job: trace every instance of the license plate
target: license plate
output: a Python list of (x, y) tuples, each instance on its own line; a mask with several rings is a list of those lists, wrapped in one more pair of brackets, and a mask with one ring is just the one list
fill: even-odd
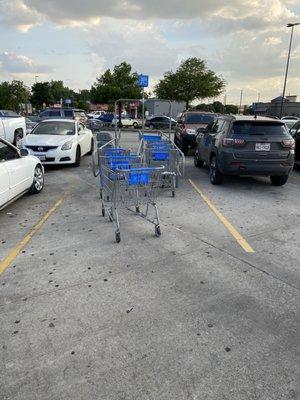
[(270, 151), (270, 143), (256, 143), (255, 146), (255, 150), (258, 151)]
[(45, 161), (46, 160), (46, 156), (44, 155), (39, 154), (35, 154), (36, 157), (40, 159), (40, 161)]

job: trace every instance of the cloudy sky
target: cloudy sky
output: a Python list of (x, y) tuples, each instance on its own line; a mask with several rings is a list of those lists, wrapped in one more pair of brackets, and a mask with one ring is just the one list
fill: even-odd
[[(0, 80), (22, 79), (30, 86), (38, 75), (38, 80), (61, 79), (70, 87), (77, 89), (89, 88), (97, 76), (105, 70), (125, 60), (131, 63), (136, 72), (149, 74), (153, 85), (161, 77), (166, 70), (175, 70), (181, 60), (191, 56), (200, 57), (207, 60), (208, 66), (224, 76), (228, 83), (226, 91), (227, 102), (238, 103), (240, 90), (243, 89), (245, 103), (256, 101), (259, 92), (261, 100), (267, 100), (281, 94), (290, 30), (284, 26), (289, 22), (300, 22), (300, 0), (153, 0), (0, 0)], [(290, 72), (287, 89), (287, 93), (300, 95), (300, 25), (295, 30)]]

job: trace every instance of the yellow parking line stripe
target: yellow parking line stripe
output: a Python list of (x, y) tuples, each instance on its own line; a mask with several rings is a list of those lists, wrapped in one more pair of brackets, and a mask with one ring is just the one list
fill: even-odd
[(59, 207), (63, 202), (68, 194), (69, 193), (64, 193), (61, 197), (46, 213), (39, 221), (29, 232), (9, 253), (0, 263), (0, 275), (5, 271), (18, 255), (25, 246), (29, 243), (32, 238), (41, 228), (44, 224), (49, 218)]
[(192, 186), (199, 195), (203, 200), (209, 207), (223, 224), (230, 233), (241, 247), (248, 253), (254, 253), (254, 250), (250, 245), (237, 230), (227, 219), (214, 205), (209, 199), (196, 185), (190, 178), (189, 181)]

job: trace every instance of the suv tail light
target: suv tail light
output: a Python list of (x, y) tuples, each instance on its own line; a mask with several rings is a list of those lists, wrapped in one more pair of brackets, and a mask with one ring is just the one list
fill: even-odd
[(239, 139), (227, 138), (223, 138), (222, 141), (222, 145), (225, 147), (235, 147), (244, 146), (246, 142), (244, 139)]
[(281, 143), (284, 148), (294, 149), (295, 147), (295, 140), (293, 139), (283, 139)]

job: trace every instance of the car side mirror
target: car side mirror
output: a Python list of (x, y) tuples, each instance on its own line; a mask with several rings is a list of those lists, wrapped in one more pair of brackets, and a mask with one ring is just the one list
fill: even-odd
[(26, 149), (22, 148), (21, 150), (20, 148), (20, 155), (21, 157), (25, 157), (29, 155), (29, 153), (28, 149)]

